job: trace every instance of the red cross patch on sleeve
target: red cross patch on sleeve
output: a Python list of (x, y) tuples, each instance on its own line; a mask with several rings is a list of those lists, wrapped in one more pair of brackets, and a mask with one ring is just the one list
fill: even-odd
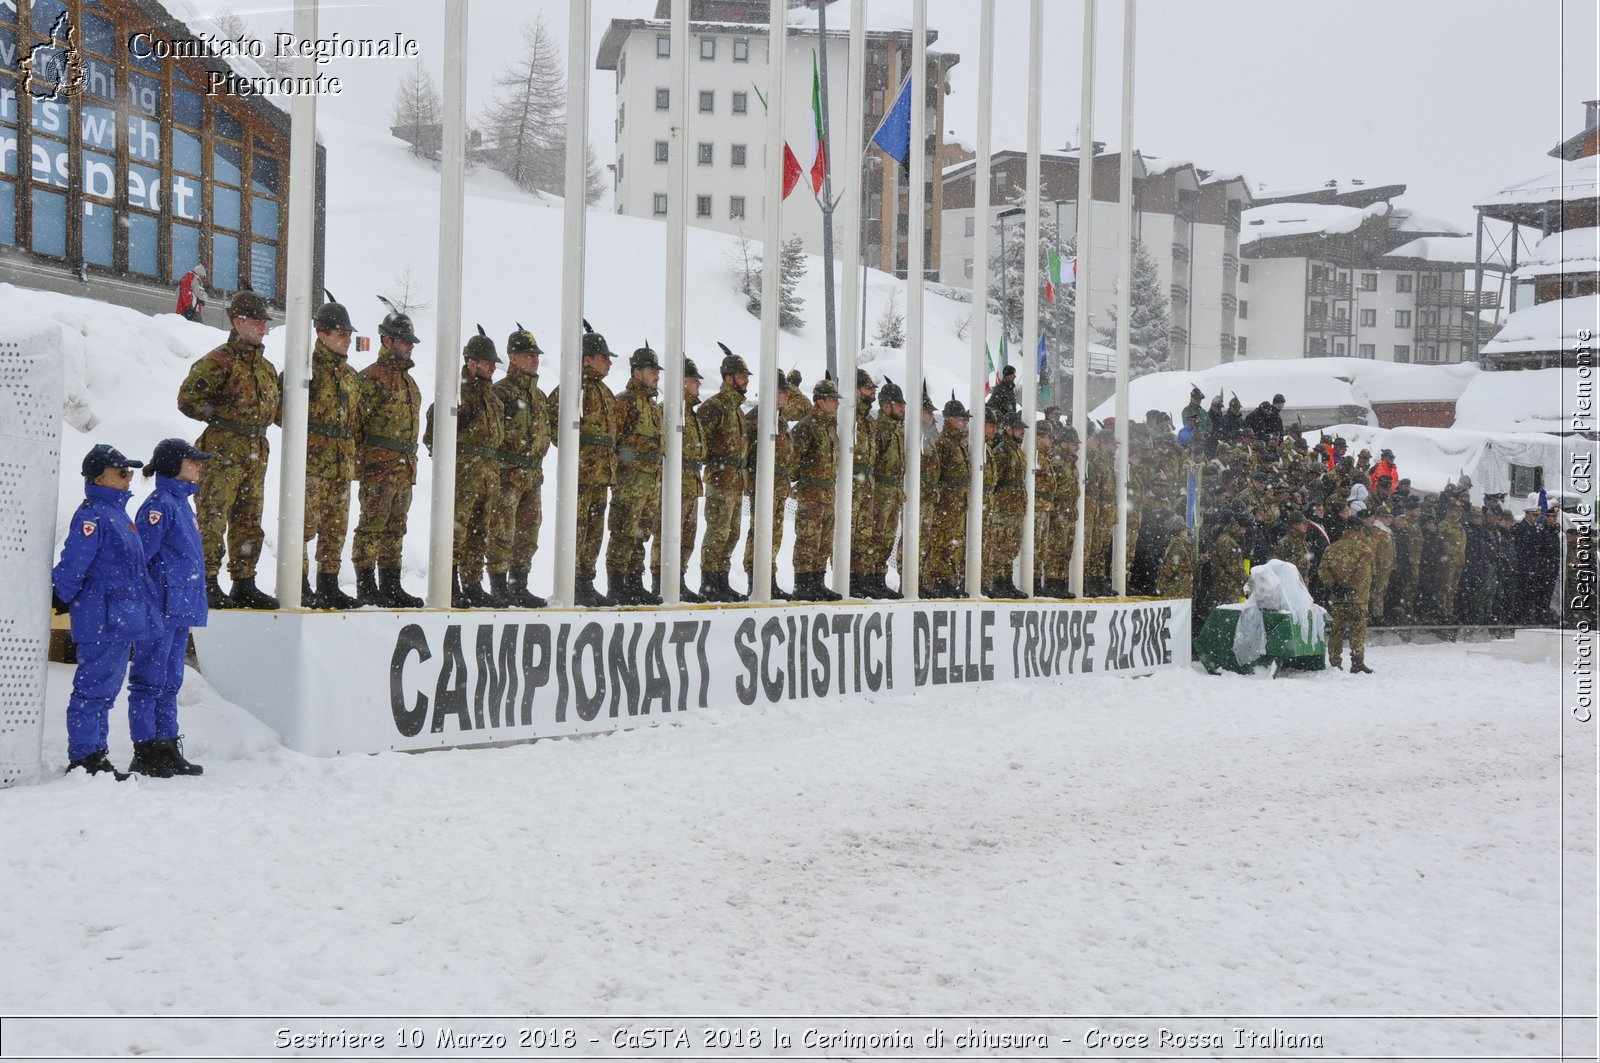
[(152, 509), (148, 514), (148, 521), (150, 525), (154, 526), (160, 523), (162, 515), (159, 510)]
[(96, 522), (87, 520), (82, 522), (81, 527), (81, 534), (86, 537), (91, 536), (96, 532), (97, 528)]

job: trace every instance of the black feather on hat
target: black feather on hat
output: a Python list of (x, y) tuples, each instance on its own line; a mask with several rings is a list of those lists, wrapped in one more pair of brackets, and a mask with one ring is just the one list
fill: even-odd
[(380, 294), (376, 297), (393, 313), (399, 313), (398, 308), (386, 297)]
[(720, 341), (717, 341), (717, 346), (723, 351), (725, 355), (731, 356), (734, 354), (729, 347), (724, 343)]
[(595, 330), (586, 319), (582, 319), (582, 326), (585, 333), (591, 333)]
[(325, 302), (335, 303), (340, 302), (328, 289), (324, 288)]
[(478, 335), (481, 336), (487, 337), (487, 333), (483, 326), (482, 326), (480, 322), (477, 326)]

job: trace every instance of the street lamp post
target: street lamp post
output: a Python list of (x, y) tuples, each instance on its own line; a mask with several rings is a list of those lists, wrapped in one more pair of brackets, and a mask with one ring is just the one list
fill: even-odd
[(1003, 339), (1009, 340), (1009, 301), (1008, 286), (1009, 264), (1006, 249), (1007, 222), (1012, 218), (1026, 213), (1021, 207), (1012, 207), (998, 212), (996, 223), (999, 228), (1001, 257), (1002, 302), (1001, 309)]

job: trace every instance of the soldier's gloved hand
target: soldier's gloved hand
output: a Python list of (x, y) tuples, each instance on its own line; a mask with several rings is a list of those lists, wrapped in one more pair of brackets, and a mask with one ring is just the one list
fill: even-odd
[(69, 604), (61, 599), (53, 590), (52, 593), (52, 612), (56, 615), (60, 615), (68, 613), (70, 608)]

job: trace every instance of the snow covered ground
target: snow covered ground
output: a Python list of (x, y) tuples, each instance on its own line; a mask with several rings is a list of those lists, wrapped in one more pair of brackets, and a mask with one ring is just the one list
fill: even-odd
[[(502, 749), (316, 760), (292, 754), (191, 672), (182, 710), (188, 753), (208, 767), (202, 779), (125, 781), (60, 777), (68, 668), (51, 666), (45, 784), (0, 792), (0, 894), (13, 899), (13, 918), (0, 921), (0, 997), (8, 1014), (285, 1015), (1357, 1015), (1366, 1022), (1277, 1021), (1279, 1028), (1325, 1032), (1331, 1050), (1390, 1055), (1397, 1044), (1428, 1055), (1554, 1055), (1553, 1023), (1430, 1021), (1381, 1016), (1560, 1014), (1562, 795), (1570, 832), (1593, 839), (1593, 756), (1561, 766), (1560, 669), (1503, 660), (1463, 647), (1374, 649), (1374, 678), (1334, 672), (1275, 680), (1177, 671), (1144, 679), (999, 686), (985, 692), (707, 712), (641, 731)], [(160, 1021), (133, 1028), (107, 1022), (8, 1027), (8, 1052), (268, 1053), (266, 1024)], [(1567, 948), (1593, 960), (1593, 907), (1572, 905)], [(120, 711), (113, 716), (113, 759), (130, 754)], [(1593, 869), (1594, 850), (1569, 848), (1567, 868)], [(1185, 1028), (1223, 1031), (1238, 1023), (1194, 1019)], [(1082, 1028), (1047, 1024), (1079, 1047)]]

